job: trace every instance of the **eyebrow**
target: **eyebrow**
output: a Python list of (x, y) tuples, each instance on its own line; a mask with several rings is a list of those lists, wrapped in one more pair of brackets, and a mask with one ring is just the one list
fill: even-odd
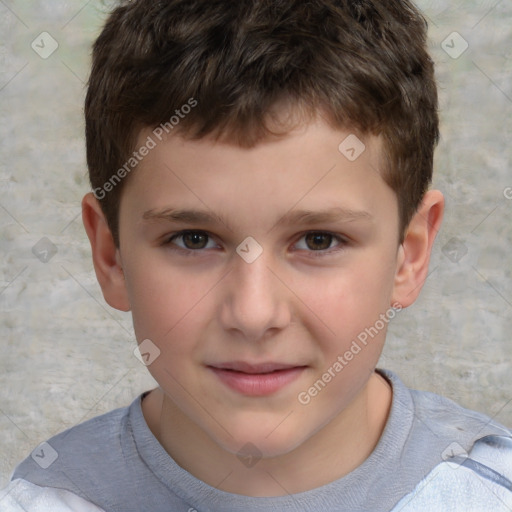
[(205, 224), (223, 224), (229, 227), (229, 224), (220, 216), (212, 212), (200, 210), (189, 210), (185, 209), (181, 210), (172, 208), (166, 208), (161, 210), (148, 210), (142, 216), (144, 220), (153, 221), (158, 221), (179, 222), (192, 225)]
[(372, 221), (373, 217), (369, 212), (361, 210), (356, 210), (340, 207), (332, 208), (318, 211), (306, 210), (292, 210), (283, 216), (276, 224), (276, 226), (284, 226), (297, 224), (306, 225), (340, 222), (368, 221)]
[[(310, 225), (326, 223), (363, 221), (370, 222), (375, 218), (368, 211), (350, 209), (339, 207), (335, 207), (319, 211), (307, 210), (291, 210), (279, 219), (272, 229), (278, 226), (305, 225)], [(202, 210), (192, 210), (182, 209), (166, 208), (159, 210), (148, 210), (142, 216), (144, 220), (151, 221), (156, 221), (179, 222), (192, 225), (208, 225), (223, 224), (231, 230), (230, 223), (225, 219), (213, 212)]]

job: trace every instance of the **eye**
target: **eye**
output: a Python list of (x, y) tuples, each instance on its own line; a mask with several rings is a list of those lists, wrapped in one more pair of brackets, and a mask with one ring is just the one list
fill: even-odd
[[(329, 249), (334, 249), (347, 243), (345, 240), (338, 236), (328, 232), (310, 232), (303, 235), (295, 247), (300, 250), (305, 250), (317, 252), (326, 251)], [(333, 246), (333, 242), (337, 243)]]
[(195, 251), (203, 249), (207, 249), (216, 247), (216, 245), (207, 233), (202, 231), (184, 231), (174, 235), (167, 240), (164, 244), (173, 244), (182, 249)]

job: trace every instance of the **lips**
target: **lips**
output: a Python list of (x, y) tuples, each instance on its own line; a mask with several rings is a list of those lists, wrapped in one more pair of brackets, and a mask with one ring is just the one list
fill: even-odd
[(230, 370), (250, 374), (264, 374), (298, 367), (300, 365), (290, 364), (286, 364), (270, 362), (256, 364), (252, 364), (241, 361), (237, 361), (233, 362), (230, 362), (211, 365), (212, 367), (225, 370)]
[(230, 362), (207, 366), (225, 386), (238, 393), (249, 396), (263, 396), (275, 393), (284, 388), (300, 376), (307, 366), (272, 362), (259, 363), (257, 364), (240, 361)]

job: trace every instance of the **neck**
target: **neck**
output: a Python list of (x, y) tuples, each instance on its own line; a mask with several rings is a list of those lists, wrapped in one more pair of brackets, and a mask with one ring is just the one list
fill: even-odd
[(149, 427), (164, 448), (182, 468), (209, 485), (226, 492), (251, 496), (279, 496), (303, 492), (327, 484), (348, 474), (364, 462), (376, 446), (384, 429), (392, 401), (392, 392), (389, 384), (380, 374), (374, 373), (365, 386), (346, 409), (294, 450), (279, 456), (261, 459), (254, 466), (244, 467), (236, 455), (223, 449), (198, 426), (190, 421), (159, 388), (150, 393), (143, 401), (143, 412)]

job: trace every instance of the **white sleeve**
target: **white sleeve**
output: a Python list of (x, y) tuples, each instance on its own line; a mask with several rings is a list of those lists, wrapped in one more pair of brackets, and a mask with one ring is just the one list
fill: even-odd
[(452, 460), (448, 459), (437, 466), (421, 481), (413, 492), (403, 498), (391, 512), (429, 512), (433, 510), (447, 512), (484, 512), (488, 511), (497, 512), (508, 512), (512, 511), (512, 448), (512, 438), (504, 436), (487, 436), (476, 442), (469, 455), (461, 456)]
[(45, 487), (41, 487), (21, 479), (17, 479), (10, 482), (6, 488), (0, 491), (0, 512), (105, 512), (104, 510), (74, 494), (69, 491), (60, 489)]

